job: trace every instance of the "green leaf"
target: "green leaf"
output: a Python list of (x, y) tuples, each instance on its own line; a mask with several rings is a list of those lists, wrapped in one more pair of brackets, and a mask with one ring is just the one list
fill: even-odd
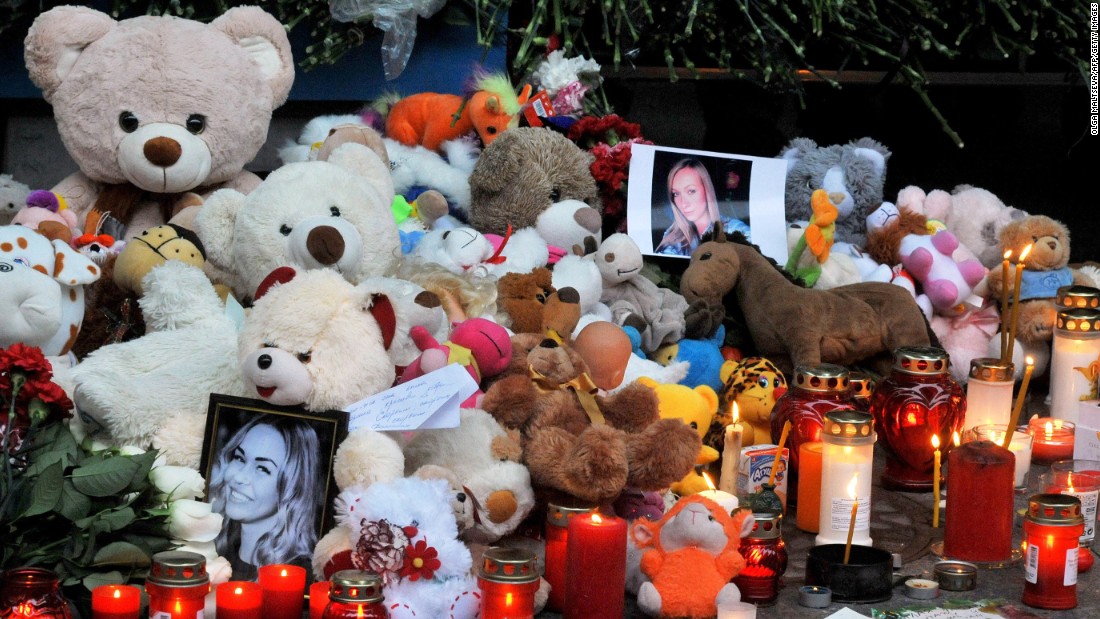
[(154, 449), (140, 454), (128, 457), (129, 459), (138, 465), (128, 486), (126, 491), (133, 492), (139, 492), (145, 489), (149, 484), (148, 476), (158, 454)]
[(42, 471), (31, 489), (31, 497), (29, 505), (22, 512), (19, 517), (25, 518), (43, 514), (55, 510), (61, 498), (63, 483), (62, 466), (61, 462), (56, 462)]
[(101, 520), (108, 526), (110, 531), (118, 531), (132, 523), (135, 519), (136, 515), (133, 509), (129, 507), (125, 507), (120, 509), (108, 512), (101, 515)]
[(126, 457), (111, 457), (98, 460), (77, 468), (70, 474), (76, 490), (93, 497), (105, 497), (114, 495), (126, 489), (133, 478), (135, 471), (139, 468), (139, 464)]
[(124, 584), (125, 580), (121, 573), (117, 571), (110, 571), (106, 572), (95, 572), (90, 574), (82, 579), (82, 584), (90, 591), (99, 586), (110, 584)]
[(23, 473), (24, 476), (38, 476), (47, 468), (55, 463), (60, 462), (63, 468), (68, 464), (68, 454), (62, 450), (51, 450), (37, 455)]
[(57, 508), (58, 512), (66, 518), (74, 522), (87, 517), (91, 510), (91, 501), (88, 497), (76, 490), (72, 480), (64, 480), (60, 505)]
[(150, 565), (150, 557), (142, 549), (135, 545), (124, 541), (118, 541), (108, 544), (96, 552), (92, 562), (94, 566), (116, 565), (132, 567), (146, 567)]

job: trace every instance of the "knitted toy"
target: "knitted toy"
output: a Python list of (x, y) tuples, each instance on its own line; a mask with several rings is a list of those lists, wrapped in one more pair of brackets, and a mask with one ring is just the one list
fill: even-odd
[(0, 225), (7, 225), (19, 210), (23, 208), (31, 191), (27, 185), (16, 180), (9, 174), (0, 174)]
[(642, 584), (638, 592), (638, 605), (648, 616), (674, 618), (706, 619), (715, 616), (718, 603), (741, 601), (741, 592), (731, 581), (745, 566), (745, 561), (739, 552), (741, 538), (751, 531), (754, 520), (748, 510), (739, 510), (732, 516), (714, 501), (693, 494), (677, 502), (660, 521), (635, 520), (630, 529), (630, 535), (636, 545), (644, 550), (641, 560), (641, 570), (651, 580)]
[(265, 142), (272, 111), (285, 101), (294, 79), (294, 63), (284, 25), (258, 7), (234, 7), (209, 23), (168, 16), (143, 16), (117, 21), (104, 13), (80, 6), (58, 6), (37, 16), (25, 40), (25, 59), (30, 76), (51, 105), (65, 148), (81, 170), (51, 189), (65, 198), (82, 228), (91, 211), (109, 212), (126, 227), (125, 239), (163, 222), (195, 203), (189, 192), (205, 197), (222, 186), (246, 192), (260, 183), (257, 176), (243, 169)]
[(881, 144), (869, 138), (862, 138), (844, 145), (819, 146), (812, 140), (805, 138), (795, 138), (781, 151), (780, 156), (788, 161), (785, 198), (787, 222), (809, 220), (813, 214), (812, 195), (815, 190), (824, 189), (833, 205), (837, 208), (836, 240), (862, 245), (865, 228), (865, 217), (883, 202), (883, 187), (886, 163), (891, 153)]
[[(471, 318), (454, 326), (447, 341), (439, 343), (426, 328), (419, 326), (412, 327), (411, 337), (421, 351), (421, 356), (406, 367), (398, 382), (406, 382), (452, 363), (463, 365), (477, 384), (481, 385), (485, 379), (503, 372), (508, 366), (512, 351), (511, 344), (507, 330), (496, 323), (483, 318)], [(483, 394), (479, 389), (460, 405), (467, 408), (474, 406)]]

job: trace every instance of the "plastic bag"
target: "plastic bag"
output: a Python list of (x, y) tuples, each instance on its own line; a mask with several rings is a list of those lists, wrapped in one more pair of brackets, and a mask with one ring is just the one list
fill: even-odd
[(384, 33), (381, 51), (384, 72), (387, 80), (393, 80), (403, 72), (411, 55), (416, 36), (416, 17), (429, 18), (444, 6), (446, 0), (330, 0), (329, 4), (333, 19), (342, 22), (352, 22), (370, 17), (372, 24)]

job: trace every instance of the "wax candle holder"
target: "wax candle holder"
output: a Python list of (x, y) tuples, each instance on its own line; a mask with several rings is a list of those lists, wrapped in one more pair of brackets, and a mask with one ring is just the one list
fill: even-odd
[(1067, 460), (1053, 463), (1051, 467), (1049, 487), (1045, 483), (1044, 492), (1054, 492), (1077, 497), (1080, 501), (1084, 525), (1084, 531), (1079, 541), (1081, 549), (1078, 571), (1083, 573), (1091, 568), (1094, 562), (1091, 550), (1095, 540), (1098, 511), (1097, 507), (1100, 496), (1100, 461), (1090, 460)]
[(66, 600), (61, 592), (59, 577), (52, 571), (34, 567), (23, 567), (4, 572), (0, 589), (0, 617), (16, 619), (27, 617), (46, 619), (71, 619), (71, 614)]
[(564, 608), (565, 592), (566, 554), (568, 538), (568, 523), (571, 518), (577, 515), (593, 512), (595, 505), (569, 505), (548, 503), (545, 527), (545, 559), (544, 576), (551, 587), (546, 607), (558, 612)]
[[(876, 435), (873, 428), (874, 422), (870, 414), (852, 410), (839, 410), (826, 413), (822, 443), (823, 447), (818, 534), (815, 541), (817, 545), (847, 542), (850, 527), (853, 533), (852, 544), (870, 546), (873, 542), (870, 533), (872, 469), (873, 451)], [(853, 505), (856, 509), (855, 527), (851, 527)]]
[(769, 513), (754, 513), (754, 523), (752, 531), (742, 540), (739, 551), (747, 564), (733, 580), (741, 593), (742, 601), (763, 605), (770, 605), (778, 599), (780, 579), (787, 569), (788, 556), (781, 529), (782, 515)]
[(1024, 531), (1027, 556), (1023, 600), (1024, 604), (1042, 609), (1061, 610), (1075, 608), (1077, 604), (1077, 567), (1079, 552), (1079, 538), (1085, 529), (1079, 498), (1061, 494), (1036, 494), (1029, 499), (1028, 511), (1024, 521)]
[[(942, 349), (931, 347), (904, 347), (895, 350), (895, 363), (891, 375), (879, 384), (872, 399), (872, 413), (875, 419), (875, 428), (888, 455), (881, 483), (888, 489), (915, 492), (932, 491), (934, 462), (931, 436), (951, 437), (954, 432), (962, 432), (966, 407), (966, 396), (961, 386), (950, 377), (948, 356)], [(946, 453), (954, 445), (946, 440), (942, 449)]]
[(1075, 424), (1066, 420), (1037, 417), (1030, 420), (1028, 424), (1028, 432), (1033, 436), (1032, 453), (1032, 463), (1049, 466), (1056, 461), (1072, 459), (1074, 450), (1075, 430)]
[(1012, 540), (1014, 509), (1014, 481), (1015, 457), (1010, 451), (993, 442), (980, 440), (965, 443), (951, 451), (948, 457), (947, 505), (944, 532), (944, 554), (950, 558), (992, 565), (1009, 564), (1012, 560), (1013, 545)]
[(263, 619), (262, 589), (259, 584), (253, 582), (239, 581), (230, 581), (217, 585), (215, 597), (217, 619)]
[(1007, 425), (1010, 421), (1013, 403), (1014, 375), (1014, 363), (996, 358), (976, 358), (971, 361), (968, 381), (966, 388), (967, 405), (965, 419), (966, 426), (971, 428), (982, 425)]
[(1056, 294), (1056, 304), (1061, 309), (1071, 309), (1075, 308), (1088, 309), (1100, 309), (1100, 289), (1093, 287), (1077, 285), (1060, 287)]
[(871, 399), (877, 384), (875, 377), (870, 374), (863, 372), (856, 371), (850, 373), (849, 378), (850, 392), (850, 396), (849, 400), (856, 410), (870, 413)]
[(259, 583), (263, 590), (264, 619), (301, 619), (304, 602), (306, 581), (306, 572), (304, 568), (296, 565), (278, 564), (261, 566), (258, 571)]
[(1050, 364), (1050, 417), (1076, 422), (1078, 418), (1080, 401), (1097, 398), (1097, 369), (1100, 364), (1100, 310), (1074, 308), (1058, 312), (1054, 331)]
[(963, 561), (945, 560), (936, 563), (933, 569), (935, 578), (942, 590), (955, 592), (975, 590), (977, 586), (978, 572), (978, 566), (973, 563)]
[(829, 587), (832, 592), (832, 602), (868, 603), (881, 602), (891, 598), (893, 586), (892, 554), (884, 550), (867, 546), (853, 545), (850, 549), (848, 564), (844, 563), (845, 543), (816, 546), (810, 549), (806, 566), (805, 584)]
[(158, 619), (202, 619), (205, 609), (205, 597), (210, 590), (205, 558), (200, 554), (184, 551), (165, 551), (154, 555), (145, 587), (149, 597), (149, 615)]
[(796, 516), (796, 526), (801, 530), (811, 533), (819, 533), (822, 477), (823, 441), (817, 441), (802, 444), (799, 449), (802, 469), (801, 478), (797, 491)]
[(788, 491), (797, 490), (791, 485), (799, 469), (798, 449), (803, 443), (821, 440), (825, 414), (833, 410), (854, 409), (849, 397), (850, 391), (849, 371), (842, 366), (830, 364), (796, 366), (790, 389), (776, 401), (771, 417), (772, 439), (778, 441), (784, 424), (789, 421), (791, 428), (786, 446), (790, 449), (788, 468)]
[(341, 570), (332, 575), (329, 602), (322, 615), (322, 619), (387, 619), (389, 615), (384, 605), (383, 584), (380, 575), (357, 570)]
[[(1028, 476), (1032, 460), (1032, 450), (1033, 436), (1025, 430), (1014, 430), (1008, 449), (1015, 455), (1014, 486), (1017, 493), (1026, 491), (1028, 483)], [(974, 428), (970, 434), (973, 440), (984, 440), (1003, 445), (1003, 439), (1008, 427), (1004, 425), (981, 425)]]
[(486, 550), (479, 570), (478, 583), (482, 595), (481, 606), (481, 619), (532, 619), (534, 615), (534, 597), (539, 588), (539, 574), (536, 555), (520, 549), (497, 547)]
[(624, 612), (625, 602), (627, 524), (624, 519), (597, 513), (576, 515), (569, 520), (565, 587), (566, 602), (563, 614), (565, 619), (585, 619), (591, 617), (622, 617)]
[(96, 587), (92, 592), (92, 619), (138, 619), (140, 614), (141, 600), (140, 590), (137, 586), (127, 585), (110, 584)]
[(717, 614), (716, 619), (756, 619), (757, 615), (757, 607), (753, 604), (743, 601), (739, 602), (723, 602), (718, 604), (716, 610)]

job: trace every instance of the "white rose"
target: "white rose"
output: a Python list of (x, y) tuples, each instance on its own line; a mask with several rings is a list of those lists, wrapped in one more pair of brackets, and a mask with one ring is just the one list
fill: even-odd
[(201, 555), (206, 559), (208, 563), (219, 557), (215, 545), (213, 541), (200, 542), (196, 541), (187, 541), (179, 546), (176, 550), (196, 553)]
[(216, 538), (222, 527), (223, 515), (212, 512), (212, 506), (208, 503), (187, 499), (181, 499), (172, 502), (169, 506), (169, 533), (172, 538), (187, 541), (209, 542)]
[(153, 484), (160, 492), (173, 500), (184, 499), (192, 499), (204, 496), (205, 492), (205, 480), (197, 471), (189, 467), (177, 466), (159, 466), (151, 469), (149, 477)]
[(218, 555), (213, 559), (207, 561), (207, 571), (210, 578), (211, 584), (215, 589), (217, 585), (229, 581), (232, 576), (232, 567), (227, 559)]
[(140, 447), (133, 445), (126, 445), (119, 448), (120, 455), (127, 456), (134, 456), (142, 454), (146, 452), (146, 450)]

